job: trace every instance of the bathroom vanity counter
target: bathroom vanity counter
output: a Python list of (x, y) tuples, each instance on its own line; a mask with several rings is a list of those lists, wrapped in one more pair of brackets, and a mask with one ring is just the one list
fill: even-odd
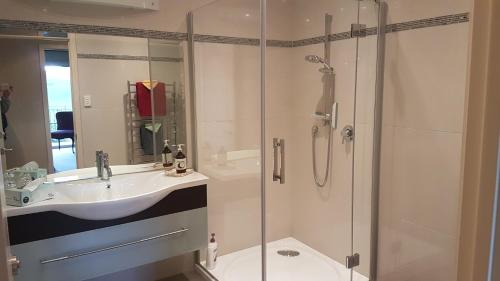
[[(109, 189), (96, 184), (98, 179), (74, 183), (82, 186), (63, 186), (68, 189), (75, 188), (75, 193), (26, 207), (8, 209), (9, 234), (13, 255), (17, 256), (23, 265), (15, 279), (17, 281), (40, 281), (85, 280), (124, 270), (202, 249), (207, 245), (207, 178), (199, 173), (194, 173), (185, 177), (176, 178), (166, 177), (161, 170), (142, 173), (112, 177), (111, 184), (117, 184)], [(98, 219), (90, 219), (73, 216), (60, 210), (66, 204), (83, 205), (90, 212), (109, 212)], [(99, 204), (116, 204), (122, 202), (116, 208), (127, 207), (131, 210), (138, 210), (141, 200), (146, 200), (150, 206), (141, 205), (140, 211), (129, 211), (130, 215), (118, 216), (110, 209), (99, 209)], [(130, 182), (129, 176), (137, 177), (137, 181)], [(93, 192), (99, 187), (103, 189), (102, 193)], [(80, 200), (74, 203), (76, 197)]]
[(54, 211), (74, 217), (83, 219), (98, 220), (116, 219), (137, 213), (153, 205), (172, 192), (176, 190), (207, 183), (208, 177), (196, 172), (184, 177), (167, 177), (162, 170), (148, 172), (117, 175), (105, 181), (95, 178), (75, 181), (63, 182), (41, 187), (36, 192), (53, 195), (53, 199), (43, 201), (22, 207), (7, 207), (7, 217), (43, 212)]

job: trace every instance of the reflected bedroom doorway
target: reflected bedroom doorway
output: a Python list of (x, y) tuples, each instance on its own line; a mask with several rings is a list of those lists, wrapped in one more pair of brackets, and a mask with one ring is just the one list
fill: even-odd
[(44, 64), (47, 101), (48, 122), (50, 130), (49, 143), (51, 147), (52, 160), (54, 172), (59, 172), (76, 169), (77, 165), (73, 116), (71, 84), (71, 74), (69, 60), (69, 54), (67, 49), (62, 49), (44, 48), (43, 52), (45, 60)]

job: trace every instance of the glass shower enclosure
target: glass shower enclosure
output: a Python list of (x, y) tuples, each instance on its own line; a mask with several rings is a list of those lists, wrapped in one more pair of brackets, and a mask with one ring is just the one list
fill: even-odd
[(381, 56), (383, 52), (382, 5), (374, 1), (330, 0), (217, 0), (190, 13), (191, 97), (193, 104), (193, 127), (195, 132), (196, 168), (210, 178), (208, 193), (208, 231), (215, 234), (219, 247), (217, 264), (206, 263), (204, 252), (200, 257), (201, 265), (207, 276), (219, 281), (296, 280), (326, 281), (331, 280), (375, 280), (377, 216), (378, 164), (377, 146), (381, 81)]

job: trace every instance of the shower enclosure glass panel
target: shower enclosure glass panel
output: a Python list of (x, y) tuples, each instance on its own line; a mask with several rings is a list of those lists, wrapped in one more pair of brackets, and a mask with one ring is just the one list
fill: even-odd
[(269, 0), (267, 6), (267, 33), (268, 41), (266, 59), (266, 92), (267, 122), (266, 135), (268, 156), (265, 163), (270, 174), (273, 169), (273, 138), (283, 139), (285, 143), (285, 182), (275, 181), (269, 175), (266, 188), (267, 262), (267, 281), (287, 280), (334, 281), (368, 280), (363, 276), (346, 267), (346, 258), (353, 255), (353, 200), (354, 155), (356, 139), (355, 134), (356, 80), (358, 40), (350, 36), (351, 26), (358, 24), (359, 1), (346, 0), (334, 1), (312, 1), (308, 0), (278, 1)]
[[(193, 11), (194, 62), (197, 169), (211, 178), (208, 194), (209, 233), (215, 233), (219, 246), (217, 265), (206, 271), (219, 281), (275, 281), (288, 280), (329, 281), (368, 280), (375, 261), (371, 258), (373, 230), (372, 190), (376, 145), (376, 96), (380, 78), (378, 68), (380, 41), (377, 35), (379, 4), (372, 1), (330, 0), (219, 0)], [(266, 47), (262, 53), (260, 42), (262, 24), (266, 31)], [(265, 100), (261, 100), (261, 81), (265, 82)], [(260, 13), (267, 12), (266, 23), (261, 24)], [(266, 174), (262, 193), (262, 167)], [(261, 151), (264, 147), (265, 159), (261, 159)], [(203, 252), (201, 259), (204, 266), (205, 256)]]
[[(207, 266), (211, 274), (220, 281), (227, 280), (242, 281), (245, 275), (258, 276), (256, 280), (260, 280), (261, 273), (261, 257), (259, 249), (261, 242), (261, 160), (260, 148), (261, 136), (260, 48), (258, 39), (260, 35), (260, 0), (218, 0), (192, 12), (194, 41), (196, 128), (197, 134), (196, 138), (198, 171), (210, 177), (208, 192), (208, 233), (214, 233), (218, 244), (218, 255), (217, 264), (214, 268)], [(202, 252), (201, 259), (204, 266), (206, 255)], [(248, 262), (246, 254), (252, 257)]]
[(373, 280), (376, 267), (376, 234), (378, 230), (377, 224), (373, 225), (372, 222), (377, 222), (378, 198), (377, 193), (378, 177), (373, 175), (378, 175), (377, 134), (378, 129), (375, 125), (377, 121), (375, 103), (378, 94), (382, 94), (380, 90), (383, 77), (383, 56), (379, 57), (383, 52), (384, 33), (378, 36), (379, 21), (384, 15), (380, 14), (383, 3), (378, 3), (374, 1), (359, 1), (359, 21), (366, 29), (358, 39), (355, 106), (354, 120), (356, 136), (354, 144), (353, 193), (353, 252), (361, 254), (360, 264), (354, 271)]
[[(382, 74), (379, 55), (383, 53), (382, 39), (378, 35), (380, 4), (373, 1), (308, 1), (304, 0), (286, 1), (269, 1), (267, 7), (267, 34), (268, 40), (266, 59), (266, 108), (267, 118), (266, 135), (268, 151), (277, 150), (277, 160), (271, 152), (266, 160), (267, 170), (271, 172), (274, 165), (282, 166), (280, 154), (284, 144), (273, 139), (285, 140), (285, 169), (274, 169), (279, 179), (268, 178), (266, 189), (267, 261), (267, 280), (369, 280), (372, 268), (376, 268), (376, 258), (372, 259), (372, 253), (377, 254), (371, 245), (376, 230), (376, 218), (372, 208), (372, 201), (376, 192), (372, 192), (376, 164), (377, 136), (375, 100)], [(287, 177), (284, 183), (281, 173)]]

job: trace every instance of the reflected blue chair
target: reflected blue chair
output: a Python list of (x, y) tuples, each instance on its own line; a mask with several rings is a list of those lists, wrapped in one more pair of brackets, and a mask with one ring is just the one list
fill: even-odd
[(73, 116), (73, 112), (69, 111), (56, 112), (57, 129), (56, 131), (52, 131), (51, 134), (51, 138), (56, 140), (57, 138), (58, 142), (59, 151), (61, 147), (60, 143), (61, 139), (71, 138), (72, 142), (72, 150), (74, 154), (74, 133)]

